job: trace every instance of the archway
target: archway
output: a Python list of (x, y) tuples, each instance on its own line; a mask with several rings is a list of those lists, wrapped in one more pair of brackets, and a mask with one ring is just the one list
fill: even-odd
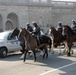
[(14, 28), (13, 25), (12, 21), (11, 20), (7, 20), (6, 23), (6, 28), (4, 29), (9, 30), (10, 30)]
[[(18, 25), (18, 17), (15, 13), (11, 13), (7, 15), (7, 19), (8, 19), (6, 22), (6, 29), (12, 29), (18, 27), (16, 28), (20, 27)], [(9, 20), (11, 21), (8, 21)]]

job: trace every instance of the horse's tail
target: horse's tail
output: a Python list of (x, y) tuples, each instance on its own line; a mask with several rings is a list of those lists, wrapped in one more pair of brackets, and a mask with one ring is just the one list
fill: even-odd
[(50, 37), (49, 42), (49, 46), (51, 50), (52, 41)]

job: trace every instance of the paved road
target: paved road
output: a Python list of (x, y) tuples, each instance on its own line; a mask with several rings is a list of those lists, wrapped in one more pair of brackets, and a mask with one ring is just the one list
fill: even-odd
[[(49, 52), (49, 58), (48, 59), (44, 59), (43, 61), (42, 56), (40, 56), (38, 52), (37, 57), (37, 62), (35, 62), (33, 61), (33, 57), (31, 57), (27, 56), (27, 59), (25, 63), (24, 64), (22, 59), (21, 61), (20, 58), (21, 54), (19, 53), (15, 53), (12, 55), (7, 56), (9, 57), (4, 58), (0, 58), (0, 75), (76, 75), (76, 51), (71, 57), (67, 57), (65, 54), (59, 55), (58, 54), (56, 51), (54, 55), (51, 54), (51, 52)], [(75, 48), (74, 49), (75, 51)]]

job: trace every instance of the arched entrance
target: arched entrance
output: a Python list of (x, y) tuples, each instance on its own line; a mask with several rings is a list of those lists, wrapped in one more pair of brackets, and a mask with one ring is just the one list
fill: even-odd
[(15, 13), (11, 13), (7, 15), (6, 27), (6, 31), (7, 30), (13, 29), (17, 27), (18, 28), (19, 27), (18, 24), (18, 17)]
[(7, 20), (6, 23), (6, 30), (9, 30), (14, 28), (13, 25), (12, 21), (11, 20)]

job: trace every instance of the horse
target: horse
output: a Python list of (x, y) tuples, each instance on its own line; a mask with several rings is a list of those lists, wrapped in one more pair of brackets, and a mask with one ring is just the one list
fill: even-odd
[(52, 26), (51, 25), (50, 32), (52, 39), (52, 47), (57, 47), (58, 45), (60, 49), (60, 53), (58, 54), (61, 54), (61, 50), (60, 46), (62, 43), (62, 46), (65, 39), (65, 37), (58, 31)]
[[(48, 44), (50, 49), (51, 49), (51, 41), (50, 37), (46, 36), (47, 35), (42, 35), (40, 39), (40, 43), (43, 44), (40, 48), (42, 51), (42, 49), (47, 49)], [(13, 34), (12, 32), (11, 37), (18, 36), (19, 36), (19, 33), (20, 31), (17, 27), (15, 30), (14, 28)], [(46, 53), (46, 59), (48, 57), (48, 53), (46, 52), (45, 52), (43, 56), (43, 59)], [(23, 38), (25, 38), (23, 37), (20, 39), (18, 40), (21, 40)], [(44, 50), (46, 51), (48, 50)], [(37, 40), (36, 39), (36, 41), (37, 41)], [(45, 43), (45, 44), (44, 45), (44, 43)], [(24, 44), (23, 43), (23, 45), (24, 45)]]
[[(19, 39), (23, 38), (23, 36), (26, 40), (26, 49), (24, 55), (24, 63), (25, 61), (27, 52), (30, 50), (33, 52), (34, 56), (34, 61), (36, 61), (36, 50), (38, 47), (37, 40), (35, 36), (31, 35), (31, 33), (27, 32), (29, 31), (24, 28), (22, 28), (22, 30), (19, 35)], [(47, 47), (47, 42), (46, 45), (43, 41), (43, 43), (40, 43), (40, 48), (41, 46), (44, 50), (43, 46), (44, 47), (46, 48)], [(48, 53), (47, 49), (45, 49), (45, 54), (44, 52), (43, 59), (45, 56), (46, 53), (46, 59), (48, 57)], [(49, 39), (48, 43), (50, 41)]]
[[(17, 28), (15, 28), (12, 33), (11, 32), (10, 38), (12, 38), (16, 36), (17, 36), (17, 39), (20, 32), (21, 31)], [(24, 53), (25, 49), (25, 41), (23, 37), (21, 40), (20, 38), (20, 45), (22, 48), (21, 52)]]
[[(72, 43), (75, 42), (76, 42), (76, 33), (69, 27), (71, 26), (66, 25), (64, 26), (63, 27), (63, 35), (67, 37), (66, 38), (65, 42), (66, 42), (68, 47), (67, 56), (71, 56), (71, 51)], [(73, 50), (72, 53), (73, 55)]]

